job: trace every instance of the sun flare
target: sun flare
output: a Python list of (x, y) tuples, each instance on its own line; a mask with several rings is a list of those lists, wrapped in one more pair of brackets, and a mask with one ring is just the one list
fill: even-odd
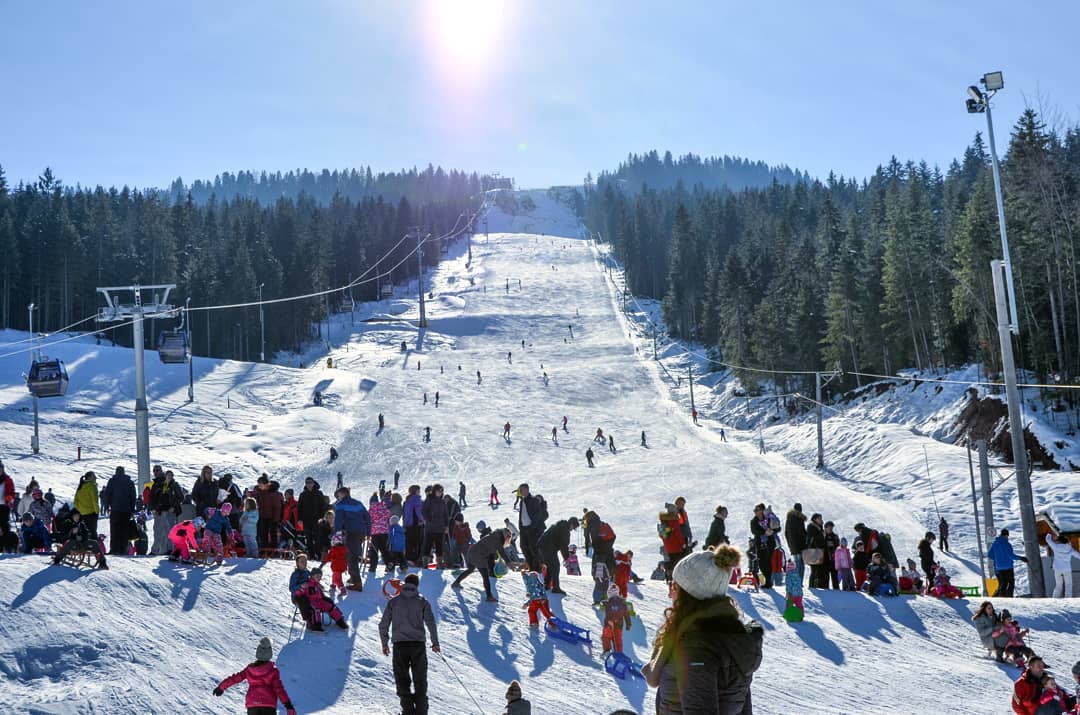
[(506, 3), (501, 0), (429, 0), (427, 17), (428, 33), (434, 45), (436, 59), (456, 71), (476, 69), (493, 58), (494, 50), (500, 39), (499, 33), (503, 26)]

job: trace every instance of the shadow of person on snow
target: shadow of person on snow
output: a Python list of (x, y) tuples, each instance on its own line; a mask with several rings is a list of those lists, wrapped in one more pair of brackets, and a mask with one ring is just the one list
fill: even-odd
[[(815, 595), (821, 604), (821, 609), (840, 625), (853, 634), (887, 642), (899, 635), (887, 617), (891, 603), (903, 598), (899, 596), (874, 597), (863, 593), (835, 591), (816, 591)], [(903, 612), (904, 606), (897, 606), (899, 612)], [(783, 604), (783, 594), (777, 594)], [(910, 604), (905, 607), (910, 611)]]
[[(350, 626), (348, 632), (342, 631), (334, 624), (324, 624), (325, 632), (308, 632), (299, 615), (295, 624), (298, 631), (277, 653), (277, 662), (287, 689), (295, 703), (303, 703), (305, 712), (332, 707), (338, 702), (344, 691), (351, 663), (376, 679), (393, 678), (389, 676), (391, 667), (389, 657), (383, 665), (370, 658), (352, 659), (358, 624), (375, 612), (374, 602), (365, 593), (359, 593), (342, 600), (337, 604)], [(383, 600), (380, 593), (376, 598)]]
[[(508, 682), (521, 677), (515, 664), (518, 655), (509, 652), (509, 646), (513, 636), (505, 625), (499, 625), (497, 629), (499, 643), (493, 642), (491, 622), (493, 621), (497, 604), (481, 601), (476, 608), (476, 617), (472, 615), (462, 593), (458, 591), (457, 598), (463, 623), (468, 627), (466, 635), (469, 651), (476, 655), (478, 662), (495, 677), (502, 682)], [(478, 625), (479, 620), (483, 625)]]
[(161, 558), (160, 563), (153, 569), (154, 573), (172, 584), (171, 595), (173, 599), (180, 600), (182, 592), (187, 591), (187, 595), (183, 597), (182, 610), (189, 611), (193, 609), (196, 603), (201, 587), (207, 576), (206, 566), (194, 565), (185, 565), (178, 562), (172, 562), (165, 558)]
[[(42, 589), (61, 582), (73, 582), (89, 574), (91, 570), (77, 569), (65, 566), (52, 566), (51, 560), (46, 562), (43, 568), (36, 573), (30, 576), (24, 581), (21, 593), (12, 601), (11, 610), (17, 609), (39, 595)], [(52, 559), (48, 556), (44, 556), (45, 559)]]

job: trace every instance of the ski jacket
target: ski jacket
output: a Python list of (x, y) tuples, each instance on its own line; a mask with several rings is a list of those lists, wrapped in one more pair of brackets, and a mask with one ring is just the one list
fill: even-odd
[(388, 647), (390, 643), (416, 642), (425, 643), (425, 626), (430, 636), (432, 646), (439, 645), (437, 627), (430, 604), (418, 591), (417, 586), (406, 582), (402, 586), (400, 594), (389, 601), (379, 622), (379, 633), (383, 648)]
[(449, 526), (449, 512), (445, 501), (441, 498), (432, 493), (423, 501), (422, 510), (423, 521), (426, 533), (442, 533), (448, 530)]
[(1015, 681), (1012, 702), (1012, 711), (1018, 715), (1036, 715), (1040, 703), (1041, 685), (1038, 679), (1031, 675), (1029, 670), (1025, 669), (1024, 673)]
[(230, 687), (246, 680), (248, 684), (248, 690), (245, 700), (245, 708), (276, 708), (279, 700), (284, 704), (287, 710), (293, 710), (291, 700), (283, 685), (279, 671), (273, 661), (256, 661), (239, 672), (225, 678), (217, 687), (224, 691)]
[(785, 575), (785, 586), (787, 596), (803, 596), (803, 585), (797, 570), (788, 572)]
[(298, 519), (298, 503), (295, 498), (285, 499), (283, 503), (282, 518), (282, 522), (287, 523), (291, 525), (295, 525)]
[(772, 552), (777, 546), (775, 530), (772, 535), (765, 535), (768, 528), (768, 517), (758, 520), (751, 517), (750, 528), (752, 534), (755, 538), (756, 547), (759, 553), (759, 559), (761, 558), (760, 554)]
[(685, 536), (681, 528), (680, 520), (677, 512), (670, 510), (659, 513), (658, 533), (663, 545), (664, 553), (668, 555), (680, 554), (685, 550), (686, 546)]
[(595, 512), (590, 512), (587, 521), (586, 533), (587, 537), (586, 542), (592, 545), (593, 553), (592, 562), (602, 561), (607, 565), (609, 571), (613, 572), (615, 567), (614, 552), (614, 540), (606, 540), (600, 537), (601, 529), (605, 524)]
[(1007, 639), (1005, 647), (1027, 647), (1023, 639), (1027, 629), (1021, 630), (1014, 620), (1008, 622), (1001, 622), (997, 627), (994, 633), (996, 637), (1001, 637), (1003, 634)]
[(806, 526), (806, 531), (805, 548), (816, 548), (824, 550), (827, 548), (827, 544), (824, 531), (819, 525), (811, 520)]
[(1003, 632), (999, 631), (1001, 622), (996, 616), (984, 613), (973, 618), (973, 624), (976, 628), (982, 644), (988, 650), (999, 650), (1004, 648), (1008, 642), (1008, 636)]
[(196, 481), (191, 490), (191, 496), (196, 508), (196, 514), (205, 514), (206, 508), (218, 506), (218, 482), (212, 478), (208, 480), (200, 476)]
[(323, 612), (328, 612), (333, 610), (334, 606), (333, 602), (326, 598), (321, 585), (317, 580), (309, 577), (308, 581), (295, 591), (293, 595), (299, 598), (307, 599), (313, 609)]
[(297, 501), (297, 512), (299, 520), (303, 523), (304, 530), (308, 533), (314, 533), (316, 523), (322, 518), (326, 511), (324, 496), (316, 483), (310, 491), (305, 487)]
[(453, 522), (457, 514), (461, 512), (460, 503), (452, 497), (448, 495), (444, 495), (443, 499), (446, 506), (448, 524)]
[(169, 532), (169, 538), (174, 544), (187, 543), (190, 548), (198, 550), (198, 545), (195, 538), (195, 528), (192, 522), (184, 521), (173, 526)]
[(377, 500), (369, 505), (369, 513), (371, 524), (371, 535), (381, 535), (388, 534), (389, 530), (390, 512), (385, 502)]
[(205, 529), (212, 533), (218, 534), (224, 537), (232, 532), (232, 529), (228, 518), (223, 515), (218, 508), (211, 517), (207, 519)]
[(389, 527), (389, 547), (390, 551), (404, 553), (406, 541), (404, 528), (399, 524), (394, 524)]
[(545, 530), (538, 539), (537, 546), (541, 553), (548, 555), (561, 554), (564, 561), (570, 556), (568, 551), (572, 530), (568, 520), (560, 520)]
[(993, 560), (995, 571), (1010, 570), (1014, 568), (1016, 556), (1012, 546), (1009, 542), (1007, 536), (998, 536), (993, 542), (988, 552), (988, 556)]
[(371, 532), (371, 521), (367, 509), (358, 501), (350, 497), (345, 497), (337, 502), (335, 510), (334, 531), (344, 531), (348, 534), (358, 534), (367, 537)]
[(726, 533), (726, 529), (725, 520), (718, 514), (714, 514), (705, 543), (705, 548), (718, 546), (718, 545), (730, 543)]
[(1051, 538), (1047, 538), (1047, 547), (1052, 557), (1052, 568), (1056, 576), (1063, 574), (1068, 578), (1071, 577), (1072, 569), (1071, 559), (1080, 560), (1080, 553), (1069, 543), (1062, 543), (1054, 542)]
[[(864, 545), (863, 550), (868, 557), (872, 557), (872, 554), (876, 551), (881, 553), (885, 562), (889, 563), (895, 568), (899, 567), (898, 561), (890, 540), (880, 535), (878, 531), (863, 526), (862, 529), (857, 530), (860, 539)], [(858, 562), (854, 568), (859, 568)]]
[(529, 601), (547, 599), (547, 594), (543, 580), (539, 574), (530, 571), (522, 573), (525, 590)]
[(763, 630), (757, 622), (743, 623), (727, 597), (719, 597), (681, 623), (676, 633), (665, 636), (663, 648), (671, 653), (668, 667), (674, 672), (674, 678), (660, 678), (657, 703), (679, 703), (679, 709), (658, 709), (659, 715), (673, 715), (677, 713), (752, 713), (751, 686), (753, 674), (761, 664)]
[(852, 569), (852, 557), (848, 548), (841, 546), (836, 549), (833, 559), (834, 566), (836, 570), (847, 569)]
[(504, 715), (531, 715), (532, 713), (530, 700), (520, 698), (515, 700), (508, 702), (503, 714)]
[(68, 527), (67, 531), (63, 535), (65, 541), (72, 541), (78, 545), (84, 545), (96, 539), (96, 535), (92, 535), (85, 521), (81, 519), (78, 523)]
[(924, 572), (931, 573), (934, 562), (934, 555), (932, 546), (928, 540), (924, 538), (919, 542), (918, 547), (920, 562)]
[(347, 568), (347, 550), (344, 544), (330, 547), (327, 558), (331, 565), (331, 570), (336, 573), (343, 573)]
[(490, 558), (497, 555), (507, 564), (511, 563), (511, 559), (507, 555), (503, 546), (507, 532), (503, 529), (496, 529), (476, 542), (469, 550), (466, 556), (466, 565), (471, 567), (487, 569)]
[(35, 537), (42, 542), (45, 549), (51, 549), (52, 544), (50, 534), (44, 523), (36, 517), (30, 526), (23, 524), (20, 528), (23, 544), (23, 553), (31, 553), (29, 537)]
[(878, 565), (871, 564), (867, 570), (867, 576), (869, 583), (869, 592), (874, 596), (881, 584), (886, 583), (891, 584), (894, 590), (898, 592), (899, 590), (898, 584), (895, 576), (887, 564)]
[(807, 530), (806, 525), (807, 517), (801, 512), (792, 509), (787, 512), (785, 524), (786, 539), (791, 555), (799, 555), (807, 546)]
[(296, 568), (290, 576), (289, 585), (289, 590), (291, 594), (295, 594), (300, 589), (310, 580), (310, 571), (307, 569), (302, 569)]
[(153, 482), (150, 492), (150, 499), (148, 505), (155, 513), (159, 514), (171, 511), (178, 514), (183, 501), (183, 491), (175, 481), (168, 483), (162, 480)]
[(99, 514), (99, 495), (96, 481), (87, 481), (78, 487), (73, 502), (73, 507), (83, 515)]
[(419, 493), (407, 495), (404, 504), (404, 526), (408, 527), (420, 525), (424, 523), (423, 510), (423, 500)]
[(1071, 709), (1067, 709), (1067, 700), (1065, 692), (1058, 685), (1053, 688), (1047, 688), (1042, 691), (1039, 701), (1039, 707), (1036, 712), (1036, 715), (1067, 715), (1075, 711)]
[[(519, 514), (519, 520), (518, 529), (527, 528), (531, 530), (535, 533), (540, 533), (546, 528), (545, 519), (543, 512), (542, 500), (537, 495), (531, 493), (522, 500), (521, 508)], [(529, 522), (529, 526), (524, 526), (522, 515), (527, 515)]]
[(125, 474), (115, 474), (108, 482), (104, 491), (104, 500), (111, 512), (124, 513), (133, 513), (136, 507), (137, 497), (135, 484), (130, 477)]
[(241, 512), (240, 521), (240, 531), (245, 538), (256, 538), (258, 531), (258, 524), (260, 513), (257, 507), (255, 510)]
[(455, 522), (451, 532), (451, 536), (454, 541), (459, 547), (463, 547), (469, 544), (472, 540), (472, 536), (471, 529), (468, 523), (464, 522)]
[(627, 603), (621, 596), (608, 596), (604, 611), (605, 622), (616, 628), (624, 628), (628, 631), (632, 626), (632, 622)]
[(14, 483), (12, 477), (4, 472), (0, 471), (0, 477), (2, 477), (3, 493), (3, 501), (10, 509), (14, 507), (17, 495)]
[(948, 539), (949, 531), (949, 526), (947, 522), (942, 518), (939, 522), (939, 538), (943, 540)]
[(51, 524), (54, 515), (52, 505), (43, 498), (32, 500), (27, 510), (37, 519), (41, 520), (47, 527)]

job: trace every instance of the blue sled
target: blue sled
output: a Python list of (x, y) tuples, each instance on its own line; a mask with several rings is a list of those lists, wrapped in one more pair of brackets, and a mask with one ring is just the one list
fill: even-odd
[(584, 643), (591, 646), (591, 642), (590, 631), (558, 618), (553, 617), (545, 623), (545, 630), (549, 636), (573, 643)]
[(605, 670), (621, 680), (625, 680), (628, 676), (644, 679), (641, 669), (641, 665), (632, 661), (626, 654), (619, 652), (610, 652), (604, 662)]

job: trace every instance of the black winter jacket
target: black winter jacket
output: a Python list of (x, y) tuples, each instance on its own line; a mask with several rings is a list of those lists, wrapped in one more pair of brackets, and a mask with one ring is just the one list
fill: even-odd
[[(678, 630), (664, 646), (671, 653), (668, 667), (674, 670), (674, 682), (669, 678), (662, 678), (659, 687), (661, 691), (674, 685), (678, 693), (658, 692), (657, 702), (659, 715), (749, 715), (752, 711), (751, 686), (753, 674), (761, 664), (762, 656), (763, 628), (755, 622), (743, 623), (739, 618), (738, 613), (727, 597), (716, 599), (681, 624)], [(674, 709), (670, 704), (680, 702), (681, 709)]]
[(303, 522), (305, 532), (311, 533), (315, 525), (323, 516), (326, 512), (326, 502), (317, 482), (312, 490), (303, 489), (298, 499), (297, 510), (299, 520)]
[(110, 478), (105, 489), (105, 501), (110, 511), (118, 513), (134, 513), (136, 506), (137, 496), (134, 482), (125, 474), (117, 474)]
[[(519, 529), (529, 529), (536, 533), (541, 533), (546, 527), (545, 523), (541, 518), (541, 503), (535, 494), (531, 494), (522, 500), (521, 509), (519, 516)], [(522, 524), (521, 514), (526, 513), (526, 509), (531, 524), (527, 527)]]
[(488, 569), (489, 559), (497, 553), (507, 565), (511, 562), (505, 551), (503, 544), (506, 536), (506, 529), (497, 529), (483, 537), (470, 547), (466, 556), (466, 564), (470, 567)]
[(538, 541), (537, 545), (541, 553), (547, 556), (560, 553), (565, 561), (569, 556), (568, 548), (572, 531), (568, 520), (560, 520), (543, 532)]
[(205, 517), (206, 508), (217, 506), (219, 488), (217, 480), (212, 479), (208, 481), (203, 479), (201, 475), (192, 487), (191, 496), (196, 508), (196, 516)]
[(918, 550), (923, 571), (928, 573), (932, 573), (932, 569), (934, 562), (934, 554), (932, 546), (928, 540), (924, 538), (918, 543)]
[(791, 510), (787, 513), (785, 525), (786, 538), (789, 550), (792, 555), (799, 554), (807, 547), (806, 538), (807, 538), (806, 523), (807, 518), (803, 513)]
[(806, 531), (805, 548), (818, 548), (824, 550), (826, 547), (825, 535), (823, 529), (815, 523), (811, 521), (806, 526)]
[(730, 543), (726, 534), (726, 526), (723, 518), (716, 514), (713, 519), (705, 543), (705, 547), (715, 546)]

